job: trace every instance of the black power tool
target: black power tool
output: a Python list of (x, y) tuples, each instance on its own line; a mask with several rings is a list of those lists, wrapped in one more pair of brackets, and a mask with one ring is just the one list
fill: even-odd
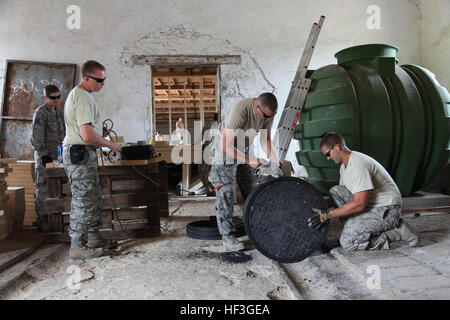
[(120, 149), (120, 158), (123, 160), (147, 160), (153, 157), (155, 153), (155, 148), (151, 145), (134, 145), (130, 146), (125, 146)]

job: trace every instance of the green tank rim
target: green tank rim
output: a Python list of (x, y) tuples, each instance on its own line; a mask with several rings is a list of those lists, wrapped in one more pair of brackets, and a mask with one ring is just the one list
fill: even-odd
[(351, 63), (355, 63), (366, 60), (370, 60), (383, 57), (384, 58), (394, 58), (398, 64), (398, 60), (396, 59), (396, 55), (399, 49), (398, 47), (392, 45), (384, 44), (366, 44), (364, 45), (359, 45), (347, 48), (340, 51), (335, 54), (339, 65), (342, 65)]

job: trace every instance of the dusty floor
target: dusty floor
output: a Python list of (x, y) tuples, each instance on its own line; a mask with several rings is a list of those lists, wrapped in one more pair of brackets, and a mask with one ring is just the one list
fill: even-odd
[[(411, 248), (401, 242), (396, 243), (392, 250), (367, 252), (346, 252), (337, 247), (327, 253), (321, 250), (302, 262), (291, 264), (279, 264), (267, 258), (253, 248), (250, 242), (246, 241), (248, 250), (238, 253), (225, 253), (220, 241), (198, 240), (186, 237), (185, 224), (214, 214), (214, 202), (210, 200), (195, 203), (175, 201), (171, 203), (170, 212), (182, 205), (172, 218), (160, 220), (165, 230), (160, 237), (123, 241), (120, 248), (110, 256), (75, 263), (68, 260), (68, 244), (53, 245), (45, 244), (38, 251), (21, 262), (3, 271), (0, 275), (0, 299), (46, 299), (50, 300), (69, 299), (168, 299), (172, 300), (189, 299), (259, 300), (322, 299), (344, 300), (349, 299), (450, 299), (450, 238), (449, 234), (450, 212), (424, 213), (419, 216), (406, 215), (405, 219), (419, 230), (423, 240), (419, 248)], [(338, 223), (331, 228), (330, 237), (337, 236), (339, 229)], [(237, 206), (236, 215), (242, 211)]]

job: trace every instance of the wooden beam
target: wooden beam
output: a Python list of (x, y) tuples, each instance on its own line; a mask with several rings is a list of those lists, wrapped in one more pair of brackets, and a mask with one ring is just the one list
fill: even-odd
[(152, 113), (153, 126), (152, 131), (153, 139), (156, 139), (156, 130), (157, 132), (156, 123), (156, 111), (155, 102), (154, 98), (156, 94), (155, 89), (156, 84), (160, 85), (161, 83), (158, 78), (152, 77), (156, 80), (152, 81), (152, 103), (153, 115)]
[[(186, 112), (189, 114), (196, 113), (200, 114), (200, 110), (198, 106), (194, 107), (192, 106), (187, 108), (186, 107)], [(176, 108), (172, 107), (171, 113), (183, 113), (185, 109), (185, 108), (184, 107), (180, 107)], [(204, 108), (205, 112), (215, 112), (216, 108), (216, 106), (215, 104)], [(158, 105), (155, 109), (160, 113), (167, 112), (168, 114), (169, 109), (164, 107), (159, 107)]]
[(188, 118), (187, 119), (188, 115), (187, 110), (188, 109), (187, 105), (186, 92), (186, 86), (188, 82), (186, 78), (185, 78), (183, 83), (184, 83), (183, 93), (184, 95), (184, 102), (183, 100), (184, 108), (184, 116), (185, 128), (187, 128)]
[[(156, 102), (155, 104), (156, 108), (164, 108), (168, 109), (169, 108), (169, 104), (168, 101), (163, 101), (165, 102)], [(179, 108), (177, 109), (183, 108), (184, 110), (184, 103), (180, 102), (174, 102), (172, 101), (171, 105), (172, 109), (174, 109)], [(199, 103), (193, 103), (196, 101), (186, 102), (186, 106), (192, 108), (198, 108), (200, 107)], [(213, 101), (214, 102), (206, 102), (204, 103), (204, 107), (215, 107), (216, 105), (217, 104)]]
[[(204, 101), (204, 87), (203, 89), (204, 82), (203, 77), (200, 82), (200, 97), (199, 95), (200, 103), (200, 118), (202, 129), (205, 124), (205, 119), (204, 114), (205, 110)], [(215, 100), (215, 95), (214, 98)]]
[(173, 142), (172, 141), (172, 104), (170, 90), (171, 92), (170, 87), (171, 85), (169, 81), (168, 80), (169, 87), (168, 91), (169, 95), (169, 143)]
[(136, 55), (131, 57), (132, 64), (139, 65), (165, 66), (188, 65), (212, 65), (235, 64), (241, 64), (241, 56), (239, 55), (173, 55)]
[[(161, 77), (165, 77), (165, 78), (169, 77), (174, 78), (178, 78), (182, 79), (186, 77), (190, 80), (194, 80), (198, 82), (203, 77), (211, 79), (216, 79), (216, 72), (214, 71), (201, 71), (197, 72), (193, 72), (195, 73), (187, 72), (163, 72), (157, 73), (157, 75), (155, 76)], [(174, 85), (177, 83), (173, 82), (171, 83)], [(166, 81), (161, 83), (166, 84)]]
[[(155, 88), (156, 91), (167, 91), (169, 87), (170, 86), (162, 84), (160, 85), (156, 85)], [(171, 85), (171, 90), (184, 90), (184, 85)], [(204, 87), (205, 90), (209, 90), (217, 88), (215, 84), (205, 84)], [(200, 88), (189, 88), (189, 85), (191, 84), (187, 84), (186, 87), (186, 91), (200, 90)]]
[[(202, 97), (201, 93), (200, 95), (186, 95), (186, 101), (190, 101), (195, 100), (199, 101), (206, 100), (215, 100), (217, 96), (213, 95), (206, 95)], [(168, 101), (169, 99), (168, 95), (164, 96), (158, 96), (160, 95), (156, 96), (153, 98), (157, 101)], [(179, 101), (185, 101), (184, 96), (181, 96), (176, 98), (172, 96), (172, 92), (171, 94), (171, 100), (172, 102)]]

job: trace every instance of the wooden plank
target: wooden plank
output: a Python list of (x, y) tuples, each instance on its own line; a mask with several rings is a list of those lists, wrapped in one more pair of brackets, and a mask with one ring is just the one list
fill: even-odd
[[(169, 90), (168, 103), (168, 107), (169, 125), (169, 142), (172, 142), (172, 106), (172, 101), (170, 92), (170, 82), (168, 81)], [(156, 100), (155, 102), (155, 107), (156, 105)]]
[[(125, 208), (127, 209), (113, 210), (113, 219), (114, 221), (121, 220), (126, 220), (135, 219), (133, 220), (140, 219), (146, 219), (147, 217), (147, 213), (148, 209), (146, 208)], [(157, 208), (159, 207), (157, 203), (156, 205), (150, 206), (152, 209)]]
[[(155, 86), (157, 81), (159, 85), (160, 83), (158, 80), (153, 77), (153, 74), (152, 75), (152, 79), (154, 79), (156, 80), (152, 81), (152, 113), (153, 131), (153, 139), (156, 140), (156, 134), (157, 130), (156, 123), (156, 112), (154, 96), (155, 96)], [(153, 70), (150, 71), (153, 73), (153, 71)]]
[(71, 187), (69, 183), (64, 183), (66, 184), (62, 184), (61, 187), (62, 194), (67, 197), (71, 197)]
[(57, 178), (48, 178), (46, 179), (47, 189), (47, 197), (52, 198), (61, 198), (63, 197), (62, 192), (61, 179)]
[(113, 193), (117, 191), (127, 191), (144, 190), (145, 186), (146, 180), (141, 179), (139, 180), (126, 180), (120, 181), (122, 180), (111, 181), (112, 186), (111, 188)]
[[(133, 206), (140, 206), (151, 205), (155, 203), (155, 199), (159, 199), (159, 192), (149, 192), (144, 194), (122, 194), (114, 195), (114, 200), (117, 208), (121, 208)], [(45, 206), (45, 210), (47, 214), (53, 213), (57, 213), (70, 211), (71, 198), (64, 198), (60, 199), (54, 198), (47, 198), (44, 202)], [(110, 209), (114, 208), (112, 201), (109, 195), (102, 195), (103, 203), (103, 209)]]
[(58, 213), (57, 214), (53, 213), (49, 213), (51, 214), (48, 214), (48, 232), (58, 232), (62, 230), (63, 224), (62, 215)]
[[(213, 95), (203, 95), (203, 98), (201, 93), (198, 95), (187, 95), (186, 98), (186, 102), (192, 101), (197, 102), (199, 102), (203, 100), (210, 100), (215, 101), (217, 96)], [(155, 97), (156, 106), (161, 101), (168, 101), (169, 99), (168, 95), (160, 95)], [(173, 97), (171, 98), (173, 102), (178, 101), (183, 101), (184, 103), (184, 96), (180, 96), (182, 97)], [(204, 89), (200, 89), (201, 92), (204, 92)]]
[[(135, 231), (142, 230), (146, 229), (150, 227), (155, 227), (157, 226), (152, 226), (150, 225), (146, 222), (128, 222), (130, 223), (124, 222), (122, 221), (121, 223), (117, 222), (118, 223), (113, 223), (113, 228), (111, 229), (119, 231), (122, 230), (122, 226), (127, 232), (130, 231)], [(158, 224), (157, 228), (160, 228), (160, 225)]]
[(212, 66), (227, 64), (241, 64), (241, 55), (165, 55), (167, 56), (159, 55), (136, 55), (131, 57), (132, 64), (141, 65), (150, 65), (154, 66), (158, 65), (162, 66), (183, 65), (214, 65)]
[[(154, 90), (157, 91), (167, 91), (169, 87), (168, 85), (156, 85)], [(171, 85), (171, 90), (185, 90), (184, 85)], [(216, 89), (216, 85), (214, 84), (205, 84), (204, 87), (205, 90), (209, 90)], [(186, 91), (191, 92), (197, 90), (201, 90), (198, 88), (194, 88), (196, 89), (188, 88), (190, 89), (186, 89)]]
[[(182, 164), (182, 182), (183, 190), (188, 190), (189, 188), (191, 176), (191, 164)], [(188, 195), (187, 192), (183, 191), (183, 195), (187, 196)]]
[(192, 179), (191, 180), (189, 187), (187, 190), (190, 192), (194, 192), (196, 191), (203, 186), (203, 183), (201, 179), (201, 176), (198, 176)]
[(23, 223), (25, 215), (25, 192), (24, 188), (17, 187), (19, 188), (9, 188), (4, 192), (9, 196), (8, 205), (8, 209), (7, 210), (11, 216), (13, 223), (13, 232), (21, 231), (23, 227)]
[(17, 162), (17, 158), (0, 158), (0, 163), (11, 164), (11, 163), (15, 163)]
[[(186, 84), (188, 83), (187, 78), (184, 78), (183, 85), (183, 93), (184, 97), (183, 101), (184, 107), (184, 120), (186, 124), (188, 123), (188, 109), (186, 95)], [(188, 128), (188, 126), (187, 125), (184, 127)]]
[[(111, 163), (108, 161), (104, 161), (104, 166), (109, 170), (123, 170), (118, 167), (122, 167), (139, 166), (147, 166), (151, 167), (156, 166), (159, 160), (155, 158), (151, 158), (146, 160), (125, 160), (121, 161), (121, 160)], [(47, 164), (46, 171), (52, 169), (48, 174), (52, 177), (66, 177), (63, 164), (57, 163)], [(103, 164), (99, 159), (99, 173), (103, 175), (102, 168)], [(53, 169), (62, 169), (62, 171), (53, 171)]]

